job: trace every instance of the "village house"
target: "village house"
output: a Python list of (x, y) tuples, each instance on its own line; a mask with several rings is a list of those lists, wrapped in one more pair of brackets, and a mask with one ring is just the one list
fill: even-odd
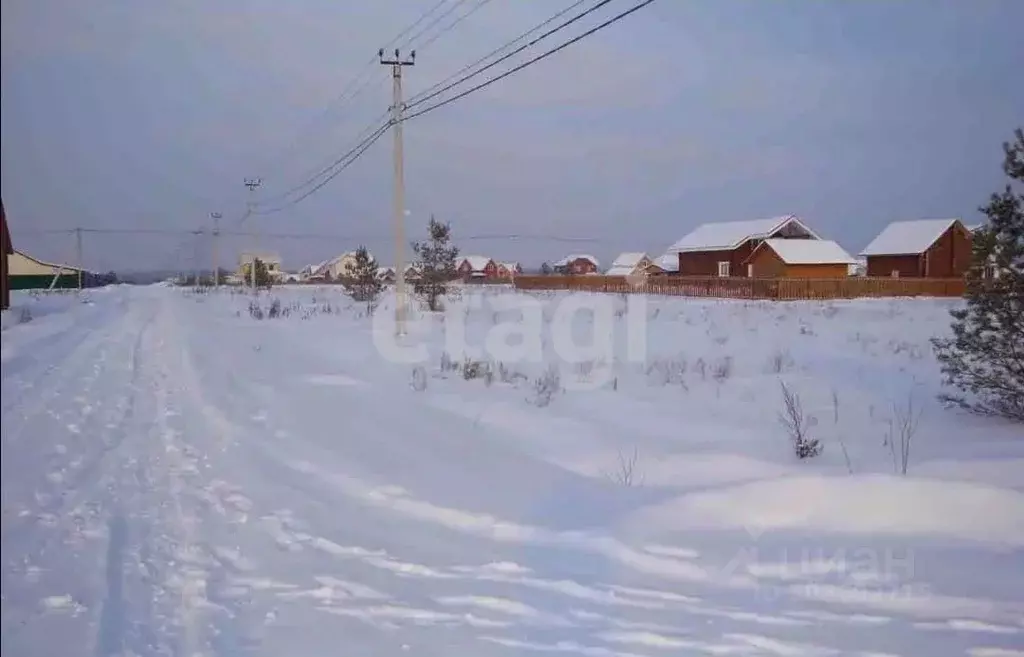
[(850, 266), (856, 263), (855, 259), (834, 241), (828, 240), (798, 239), (773, 239), (766, 239), (758, 245), (744, 263), (748, 268), (748, 276), (759, 278), (815, 278), (828, 279), (845, 278), (850, 275)]
[(377, 273), (378, 277), (386, 284), (390, 284), (395, 282), (396, 276), (395, 271), (393, 267), (379, 267)]
[(647, 254), (642, 252), (624, 252), (615, 258), (611, 266), (605, 273), (605, 275), (612, 276), (645, 276), (649, 274), (651, 266), (656, 266)]
[(9, 308), (10, 304), (10, 294), (9, 263), (8, 258), (13, 252), (13, 247), (5, 212), (2, 201), (0, 199), (0, 310)]
[(473, 255), (463, 257), (457, 268), (458, 276), (465, 281), (476, 280), (488, 280), (498, 278), (498, 267), (494, 260), (485, 256)]
[(867, 275), (875, 277), (952, 278), (963, 276), (970, 266), (972, 254), (972, 242), (971, 233), (959, 219), (928, 219), (892, 222), (859, 254), (867, 259)]
[(516, 276), (521, 275), (523, 271), (520, 262), (501, 262), (497, 264), (497, 277), (503, 279), (511, 279)]
[(585, 275), (598, 273), (599, 267), (599, 262), (594, 256), (585, 254), (571, 254), (554, 263), (553, 268), (556, 273), (571, 275)]
[(678, 255), (678, 274), (685, 276), (752, 276), (752, 266), (746, 261), (758, 245), (766, 239), (802, 239), (819, 240), (819, 236), (793, 214), (769, 219), (702, 224), (672, 245), (668, 251)]
[(254, 253), (246, 252), (241, 254), (236, 274), (240, 279), (247, 280), (249, 275), (249, 271), (254, 260), (259, 260), (266, 268), (269, 277), (273, 280), (281, 280), (283, 273), (281, 266), (282, 262), (279, 255), (271, 253)]
[[(348, 251), (313, 265), (307, 266), (303, 271), (305, 279), (311, 281), (338, 281), (352, 275), (356, 266), (356, 251)], [(367, 255), (373, 260), (372, 253)]]
[(94, 275), (86, 270), (69, 265), (46, 262), (12, 248), (7, 257), (7, 283), (9, 290), (54, 289), (70, 289), (93, 286)]

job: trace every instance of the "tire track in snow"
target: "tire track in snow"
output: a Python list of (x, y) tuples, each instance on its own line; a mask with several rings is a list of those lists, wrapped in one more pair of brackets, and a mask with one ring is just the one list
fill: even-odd
[[(113, 435), (114, 440), (84, 453), (87, 459), (77, 458), (60, 471), (60, 476), (49, 480), (55, 490), (35, 494), (35, 509), (21, 513), (16, 524), (5, 521), (3, 537), (5, 597), (9, 596), (16, 603), (4, 604), (4, 642), (22, 641), (21, 634), (30, 644), (38, 622), (54, 612), (46, 605), (36, 612), (29, 601), (59, 587), (65, 598), (70, 590), (74, 616), (91, 606), (90, 582), (104, 567), (104, 558), (91, 541), (102, 537), (101, 525), (92, 527), (111, 503), (118, 490), (118, 481), (109, 477), (106, 467), (115, 467), (131, 431), (138, 392), (138, 355), (152, 316), (133, 312), (108, 318), (115, 327), (100, 331), (104, 339), (81, 342), (73, 355), (79, 365), (57, 382), (52, 394), (71, 398), (89, 393), (97, 377), (106, 376), (108, 384), (127, 374), (128, 395), (117, 405), (90, 414), (87, 421), (81, 421), (82, 446), (88, 451), (96, 441), (86, 439), (99, 434)], [(135, 365), (124, 370), (103, 366), (118, 361), (112, 358), (119, 346), (131, 343), (127, 359)], [(27, 472), (13, 479), (17, 481), (34, 472), (33, 462), (20, 465)], [(64, 448), (50, 458), (64, 459), (83, 452), (77, 452), (66, 457)], [(78, 376), (91, 365), (93, 373)], [(30, 414), (22, 425), (27, 427), (32, 418)], [(52, 463), (44, 467), (53, 474)], [(5, 475), (5, 494), (9, 481)]]
[(96, 657), (115, 657), (123, 654), (125, 648), (124, 641), (124, 628), (126, 624), (124, 589), (125, 549), (129, 539), (127, 522), (122, 513), (117, 511), (109, 523), (109, 533), (106, 563), (106, 582), (107, 590), (99, 625)]

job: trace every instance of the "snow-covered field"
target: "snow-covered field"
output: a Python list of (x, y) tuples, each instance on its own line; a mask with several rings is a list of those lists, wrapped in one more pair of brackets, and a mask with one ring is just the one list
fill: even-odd
[[(255, 319), (246, 295), (120, 286), (36, 301), (17, 294), (2, 331), (3, 657), (132, 655), (311, 657), (342, 655), (469, 657), (558, 654), (596, 657), (694, 655), (1005, 657), (1024, 655), (1024, 432), (1020, 425), (962, 414), (936, 402), (940, 379), (928, 339), (948, 332), (948, 300), (873, 300), (827, 303), (764, 303), (468, 291), (441, 316), (418, 318), (400, 350), (392, 343), (387, 302), (373, 320), (335, 289), (282, 289), (260, 296), (262, 312), (279, 299), (280, 316)], [(783, 384), (800, 399), (802, 423), (822, 454), (799, 461), (783, 422)], [(417, 362), (397, 362), (417, 344), (426, 345)]]

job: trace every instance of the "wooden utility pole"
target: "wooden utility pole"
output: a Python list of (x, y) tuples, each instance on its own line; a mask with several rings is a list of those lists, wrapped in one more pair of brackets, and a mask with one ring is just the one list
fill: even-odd
[[(257, 295), (256, 274), (256, 249), (254, 248), (251, 254), (250, 271), (250, 278), (251, 288), (254, 295)], [(262, 185), (262, 181), (259, 177), (254, 179), (247, 179), (243, 182), (249, 190), (250, 194)], [(250, 202), (250, 209), (252, 207)], [(256, 242), (255, 238), (253, 241)]]
[(76, 262), (78, 270), (77, 275), (77, 285), (80, 292), (83, 288), (83, 254), (82, 233), (82, 229), (79, 227), (75, 229), (76, 237)]
[(220, 279), (219, 278), (218, 245), (219, 233), (219, 220), (222, 218), (222, 214), (218, 212), (212, 212), (210, 215), (213, 221), (212, 239), (211, 243), (212, 265), (213, 269), (212, 273), (213, 285), (215, 289), (219, 288)]
[(403, 335), (405, 331), (405, 323), (407, 306), (404, 256), (405, 240), (404, 219), (405, 215), (404, 198), (404, 160), (402, 126), (402, 116), (404, 109), (402, 97), (402, 69), (406, 66), (413, 66), (415, 62), (415, 50), (411, 51), (408, 59), (402, 59), (399, 49), (395, 48), (393, 59), (386, 59), (383, 47), (378, 53), (381, 65), (391, 66), (393, 82), (393, 100), (391, 108), (391, 128), (394, 133), (394, 209), (396, 293), (395, 320), (396, 324), (395, 329), (397, 335)]

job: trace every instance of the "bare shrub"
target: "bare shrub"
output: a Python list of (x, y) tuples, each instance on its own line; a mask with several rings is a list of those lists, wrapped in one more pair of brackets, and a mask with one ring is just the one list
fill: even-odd
[(694, 369), (700, 376), (702, 380), (706, 380), (707, 374), (707, 364), (703, 358), (699, 358), (694, 364)]
[(427, 375), (425, 369), (421, 366), (417, 366), (412, 371), (411, 387), (418, 392), (422, 392), (426, 390), (427, 386)]
[(904, 404), (893, 403), (892, 412), (889, 418), (885, 439), (883, 444), (889, 448), (892, 459), (894, 472), (907, 475), (912, 442), (917, 430), (923, 409), (917, 409), (914, 401), (913, 392), (910, 392)]
[(853, 475), (853, 468), (851, 460), (848, 453), (842, 433), (838, 429), (839, 420), (840, 416), (839, 411), (840, 405), (838, 393), (833, 387), (832, 394), (832, 401), (834, 425), (836, 428), (836, 435), (849, 473)]
[(248, 310), (249, 314), (252, 318), (257, 320), (261, 320), (265, 318), (265, 314), (262, 307), (260, 305), (256, 300), (251, 300), (248, 305)]
[(525, 375), (520, 372), (509, 369), (503, 362), (498, 362), (497, 372), (498, 378), (501, 383), (512, 384), (518, 381), (518, 380), (527, 379), (526, 375)]
[(817, 456), (822, 452), (822, 446), (821, 441), (809, 435), (810, 429), (816, 425), (816, 419), (811, 415), (805, 414), (799, 395), (791, 390), (784, 382), (780, 381), (784, 405), (784, 409), (778, 415), (779, 422), (783, 425), (790, 437), (793, 446), (794, 452), (799, 459), (805, 459)]
[(464, 380), (470, 380), (480, 378), (486, 378), (491, 368), (489, 363), (485, 361), (476, 361), (467, 357), (461, 366), (461, 370)]
[(781, 349), (774, 352), (768, 361), (767, 368), (768, 373), (775, 374), (779, 374), (792, 367), (794, 363), (792, 356), (788, 350)]
[(560, 373), (555, 365), (551, 365), (544, 375), (534, 380), (533, 387), (533, 395), (527, 400), (534, 405), (538, 407), (545, 407), (549, 405), (556, 394), (561, 391)]
[(719, 384), (724, 382), (732, 375), (733, 369), (733, 356), (725, 356), (717, 361), (712, 368), (712, 378)]
[(634, 446), (633, 450), (629, 453), (625, 453), (621, 450), (618, 451), (618, 455), (616, 468), (612, 471), (605, 473), (605, 476), (612, 482), (625, 487), (632, 487), (642, 485), (644, 478), (643, 474), (638, 470), (639, 456), (639, 452), (638, 447)]
[(679, 385), (684, 388), (688, 388), (685, 380), (688, 364), (684, 355), (677, 359), (666, 359), (662, 358), (656, 359), (647, 364), (645, 371), (646, 376), (651, 384), (660, 385)]

